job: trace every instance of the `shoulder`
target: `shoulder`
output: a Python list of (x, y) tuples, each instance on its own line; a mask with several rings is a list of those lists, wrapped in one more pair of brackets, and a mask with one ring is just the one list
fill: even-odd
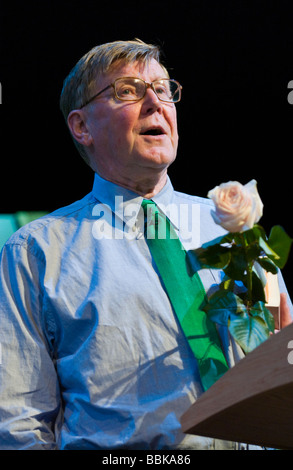
[(21, 247), (36, 253), (41, 246), (42, 245), (54, 245), (54, 241), (59, 238), (60, 240), (64, 238), (73, 230), (76, 223), (86, 216), (87, 213), (91, 213), (91, 208), (95, 203), (95, 199), (91, 193), (82, 199), (64, 207), (60, 208), (53, 212), (31, 222), (25, 225), (15, 232), (9, 239), (4, 246), (5, 248), (17, 247)]
[(174, 191), (174, 198), (180, 203), (198, 204), (201, 205), (207, 209), (207, 210), (211, 210), (214, 206), (214, 204), (210, 199), (198, 196), (192, 195), (177, 191)]

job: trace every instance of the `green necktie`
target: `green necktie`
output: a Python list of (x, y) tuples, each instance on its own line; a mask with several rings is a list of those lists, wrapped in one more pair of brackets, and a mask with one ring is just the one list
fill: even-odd
[(214, 323), (208, 319), (207, 315), (201, 309), (206, 300), (205, 290), (197, 273), (190, 277), (187, 271), (186, 260), (186, 253), (172, 225), (167, 217), (161, 213), (153, 201), (144, 199), (142, 203), (146, 221), (145, 228), (145, 234), (150, 251), (155, 262), (176, 315), (193, 353), (197, 360), (203, 388), (206, 390), (229, 369), (221, 348), (220, 339)]

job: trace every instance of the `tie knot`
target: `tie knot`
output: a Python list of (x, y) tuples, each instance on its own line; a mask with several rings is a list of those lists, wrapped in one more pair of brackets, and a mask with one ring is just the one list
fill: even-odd
[(152, 210), (157, 210), (157, 206), (155, 202), (151, 200), (145, 199), (143, 199), (142, 203), (142, 207), (144, 211), (145, 215), (147, 213), (147, 209), (148, 207), (154, 209)]
[(157, 238), (166, 240), (166, 238), (170, 238), (170, 224), (169, 220), (159, 209), (156, 203), (152, 200), (144, 199), (142, 202), (142, 207), (144, 211), (145, 223), (145, 232), (147, 239), (152, 239)]
[(144, 211), (145, 222), (151, 223), (150, 222), (155, 219), (157, 224), (159, 211), (157, 206), (155, 202), (151, 200), (145, 199), (143, 199), (142, 203), (142, 207)]

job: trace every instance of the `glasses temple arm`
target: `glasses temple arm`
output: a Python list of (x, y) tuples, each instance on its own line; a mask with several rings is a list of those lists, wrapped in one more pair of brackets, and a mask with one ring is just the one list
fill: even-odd
[(93, 96), (80, 107), (79, 109), (81, 109), (87, 105), (96, 98), (102, 93), (114, 85), (112, 84), (110, 84)]

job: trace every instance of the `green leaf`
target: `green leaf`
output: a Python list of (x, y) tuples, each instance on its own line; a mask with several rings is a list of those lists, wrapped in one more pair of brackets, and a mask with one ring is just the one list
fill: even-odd
[(245, 279), (247, 267), (246, 253), (244, 248), (237, 246), (233, 245), (231, 249), (230, 256), (230, 261), (228, 265), (224, 269), (225, 274), (229, 277), (234, 280), (238, 280), (242, 281)]
[(243, 232), (242, 231), (242, 235), (245, 239), (247, 243), (247, 245), (258, 243), (260, 237), (262, 237), (265, 241), (266, 239), (266, 235), (264, 229), (259, 225), (255, 224), (252, 229), (247, 230)]
[(234, 232), (232, 233), (230, 232), (225, 235), (226, 236), (221, 237), (221, 240), (218, 241), (218, 243), (223, 244), (231, 244), (237, 235), (238, 234)]
[(263, 238), (260, 238), (259, 240), (259, 244), (262, 249), (269, 258), (273, 260), (276, 265), (279, 266), (280, 258), (280, 257), (268, 244)]
[(281, 269), (284, 267), (287, 261), (293, 240), (285, 231), (281, 226), (274, 226), (271, 230), (268, 242), (269, 247), (278, 255), (278, 259), (274, 261), (277, 266)]
[(246, 354), (250, 352), (270, 337), (270, 332), (268, 327), (264, 319), (257, 315), (255, 316), (248, 315), (248, 311), (245, 311), (240, 314), (236, 315), (231, 315), (228, 327), (231, 334), (237, 342), (241, 347)]
[(230, 291), (226, 290), (218, 290), (209, 298), (208, 303), (205, 307), (205, 310), (209, 318), (213, 321), (219, 324), (226, 326), (228, 322), (230, 315), (233, 313), (241, 312), (245, 307), (244, 303), (237, 295)]
[(260, 248), (258, 243), (254, 243), (249, 245), (246, 247), (246, 257), (247, 263), (254, 263), (261, 254), (262, 252), (261, 248)]
[(252, 300), (253, 304), (260, 301), (263, 302), (265, 302), (265, 293), (263, 284), (261, 280), (255, 272), (253, 270), (252, 275)]
[(205, 310), (210, 320), (224, 326), (228, 326), (230, 333), (246, 354), (258, 346), (270, 336), (270, 332), (274, 332), (274, 319), (271, 313), (266, 307), (264, 302), (260, 301), (256, 302), (252, 308), (248, 308), (243, 300), (238, 296), (232, 292), (227, 290), (218, 290), (210, 297), (208, 303), (205, 308)]
[(264, 229), (261, 225), (255, 224), (253, 228), (251, 229), (254, 233), (255, 236), (257, 240), (258, 241), (260, 237), (264, 239), (264, 240), (268, 240), (267, 239), (266, 233)]
[(265, 322), (267, 326), (269, 331), (273, 333), (275, 329), (275, 323), (274, 318), (270, 311), (269, 311), (265, 305), (265, 302), (260, 301), (260, 302), (255, 303), (253, 307), (250, 311), (251, 316), (257, 316), (263, 319)]
[(274, 318), (263, 302), (256, 302), (251, 309), (245, 308), (239, 315), (231, 314), (228, 326), (230, 333), (246, 353), (250, 352), (271, 336), (270, 333), (274, 331)]
[(271, 272), (272, 274), (276, 274), (278, 273), (278, 269), (276, 265), (272, 260), (267, 257), (259, 257), (257, 260), (257, 261), (261, 266), (264, 269), (268, 272)]
[(207, 246), (205, 247), (203, 246), (199, 248), (188, 252), (190, 257), (195, 257), (201, 268), (207, 268), (222, 269), (226, 267), (230, 260), (230, 249), (226, 247), (216, 244), (214, 245)]

